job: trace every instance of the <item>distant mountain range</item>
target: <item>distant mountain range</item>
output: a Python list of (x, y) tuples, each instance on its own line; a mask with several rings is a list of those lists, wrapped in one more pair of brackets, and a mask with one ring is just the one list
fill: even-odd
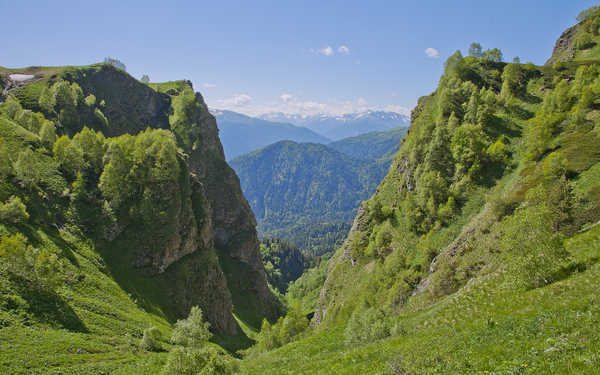
[(410, 122), (409, 116), (393, 112), (379, 111), (368, 111), (345, 114), (336, 116), (323, 114), (313, 115), (302, 115), (279, 113), (269, 113), (259, 116), (260, 119), (282, 123), (288, 123), (307, 128), (317, 133), (334, 141), (374, 131), (383, 131), (398, 127), (407, 126)]
[(298, 142), (327, 143), (331, 142), (331, 140), (305, 127), (296, 126), (289, 123), (274, 122), (248, 116), (231, 111), (211, 109), (211, 113), (216, 117), (220, 137), (224, 150), (226, 158), (229, 160), (241, 155), (248, 153), (270, 144), (283, 140), (290, 140)]

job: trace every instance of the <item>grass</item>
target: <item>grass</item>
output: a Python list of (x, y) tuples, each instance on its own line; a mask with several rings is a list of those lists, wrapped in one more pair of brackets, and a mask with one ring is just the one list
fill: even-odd
[[(503, 286), (503, 276), (499, 274), (473, 281), (464, 289), (419, 312), (403, 314), (395, 318), (404, 329), (405, 334), (376, 342), (359, 346), (348, 346), (343, 343), (343, 325), (320, 331), (309, 337), (258, 357), (244, 360), (241, 374), (393, 374), (390, 364), (403, 368), (406, 374), (573, 374), (595, 374), (600, 363), (600, 333), (596, 328), (600, 320), (600, 299), (595, 291), (600, 279), (600, 265), (594, 263), (589, 269), (566, 280), (530, 291), (513, 290)], [(597, 257), (600, 250), (600, 228), (569, 239), (567, 246), (570, 252), (589, 259)]]

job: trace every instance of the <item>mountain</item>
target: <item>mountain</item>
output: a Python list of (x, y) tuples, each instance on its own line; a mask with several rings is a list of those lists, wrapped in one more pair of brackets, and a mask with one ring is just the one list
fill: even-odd
[(349, 227), (349, 222), (360, 202), (371, 194), (387, 170), (387, 164), (371, 160), (356, 159), (341, 153), (325, 145), (285, 141), (281, 141), (241, 157), (233, 159), (230, 163), (238, 175), (245, 195), (248, 200), (257, 219), (259, 232), (263, 237), (283, 238), (304, 250), (315, 255), (321, 255), (332, 250), (340, 241)]
[(219, 130), (219, 136), (223, 145), (226, 157), (229, 160), (258, 149), (270, 144), (283, 140), (289, 140), (298, 142), (329, 143), (329, 139), (314, 132), (306, 128), (292, 125), (288, 123), (273, 122), (251, 117), (238, 113), (230, 111), (212, 109), (211, 113), (215, 116)]
[(290, 123), (299, 126), (305, 127), (332, 140), (336, 141), (341, 139), (375, 131), (383, 131), (402, 126), (408, 125), (410, 121), (409, 117), (405, 115), (393, 112), (375, 111), (368, 110), (363, 112), (345, 114), (336, 116), (323, 114), (315, 115), (301, 115), (278, 113), (268, 113), (259, 117), (265, 120)]
[(162, 355), (144, 351), (138, 355), (129, 350), (152, 340), (154, 347), (167, 345), (174, 323), (187, 316), (193, 306), (200, 307), (218, 342), (239, 347), (249, 343), (238, 323), (258, 327), (264, 317), (275, 320), (279, 313), (274, 297), (268, 288), (255, 227), (255, 219), (241, 191), (238, 178), (225, 160), (215, 121), (199, 93), (195, 93), (189, 80), (145, 85), (108, 63), (81, 67), (38, 67), (0, 70), (3, 93), (0, 108), (0, 328), (0, 373), (106, 373), (125, 367), (136, 373), (158, 373), (163, 363)]
[(386, 131), (366, 133), (358, 136), (346, 138), (327, 144), (327, 146), (347, 155), (357, 158), (364, 159), (374, 159), (385, 158), (391, 160), (394, 154), (399, 150), (402, 138), (405, 136), (408, 129), (407, 127), (400, 127)]
[[(597, 292), (600, 273), (600, 61), (595, 51), (599, 44), (600, 7), (593, 7), (579, 16), (580, 23), (558, 41), (554, 63), (542, 66), (500, 62), (491, 52), (465, 57), (458, 51), (448, 58), (437, 89), (430, 95), (420, 98), (413, 112), (410, 129), (377, 191), (360, 206), (347, 239), (330, 260), (309, 333), (279, 342), (273, 339), (274, 332), (298, 319), (292, 310), (281, 325), (265, 326), (255, 349), (264, 353), (243, 362), (243, 372), (250, 374), (377, 374), (474, 374), (478, 373), (597, 374), (597, 349), (600, 339), (596, 325), (600, 320), (600, 303)], [(314, 289), (300, 286), (300, 298)]]

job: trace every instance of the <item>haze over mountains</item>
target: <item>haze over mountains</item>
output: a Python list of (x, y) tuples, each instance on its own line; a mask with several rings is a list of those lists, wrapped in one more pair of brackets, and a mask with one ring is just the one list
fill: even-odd
[(307, 128), (293, 125), (289, 123), (273, 122), (247, 116), (243, 114), (231, 111), (211, 109), (211, 112), (217, 120), (219, 131), (219, 135), (224, 148), (226, 158), (229, 160), (241, 155), (248, 153), (270, 144), (283, 140), (292, 140), (298, 142), (329, 143), (329, 139)]
[(343, 138), (351, 137), (374, 131), (383, 131), (402, 126), (407, 126), (410, 122), (409, 116), (394, 112), (379, 111), (367, 110), (367, 111), (337, 115), (320, 114), (314, 115), (284, 114), (286, 113), (267, 113), (258, 117), (268, 121), (283, 122), (305, 127), (330, 139), (335, 141)]

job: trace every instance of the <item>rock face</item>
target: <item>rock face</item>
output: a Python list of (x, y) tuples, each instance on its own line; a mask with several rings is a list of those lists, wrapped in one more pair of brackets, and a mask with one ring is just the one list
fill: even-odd
[[(177, 318), (186, 316), (192, 306), (199, 305), (215, 331), (228, 335), (236, 334), (237, 325), (232, 314), (235, 306), (252, 310), (258, 319), (265, 317), (275, 319), (277, 312), (273, 297), (268, 288), (260, 254), (254, 216), (241, 190), (239, 180), (234, 172), (226, 163), (215, 119), (210, 113), (201, 95), (194, 92), (189, 80), (155, 85), (142, 84), (124, 72), (109, 65), (101, 65), (88, 68), (78, 68), (50, 77), (50, 81), (65, 79), (79, 84), (85, 96), (94, 94), (108, 120), (109, 128), (98, 128), (108, 137), (139, 133), (147, 128), (171, 129), (183, 154), (180, 157), (180, 186), (173, 186), (169, 196), (176, 197), (168, 203), (172, 216), (167, 225), (166, 235), (155, 238), (144, 238), (143, 231), (136, 231), (140, 224), (131, 222), (117, 226), (108, 240), (131, 248), (132, 257), (131, 267), (160, 280), (168, 299), (169, 309), (175, 312)], [(235, 273), (228, 265), (236, 263)]]
[(558, 39), (555, 45), (552, 55), (545, 64), (547, 65), (551, 65), (557, 61), (563, 62), (572, 60), (575, 55), (575, 51), (574, 40), (578, 30), (579, 30), (579, 24), (564, 31)]

